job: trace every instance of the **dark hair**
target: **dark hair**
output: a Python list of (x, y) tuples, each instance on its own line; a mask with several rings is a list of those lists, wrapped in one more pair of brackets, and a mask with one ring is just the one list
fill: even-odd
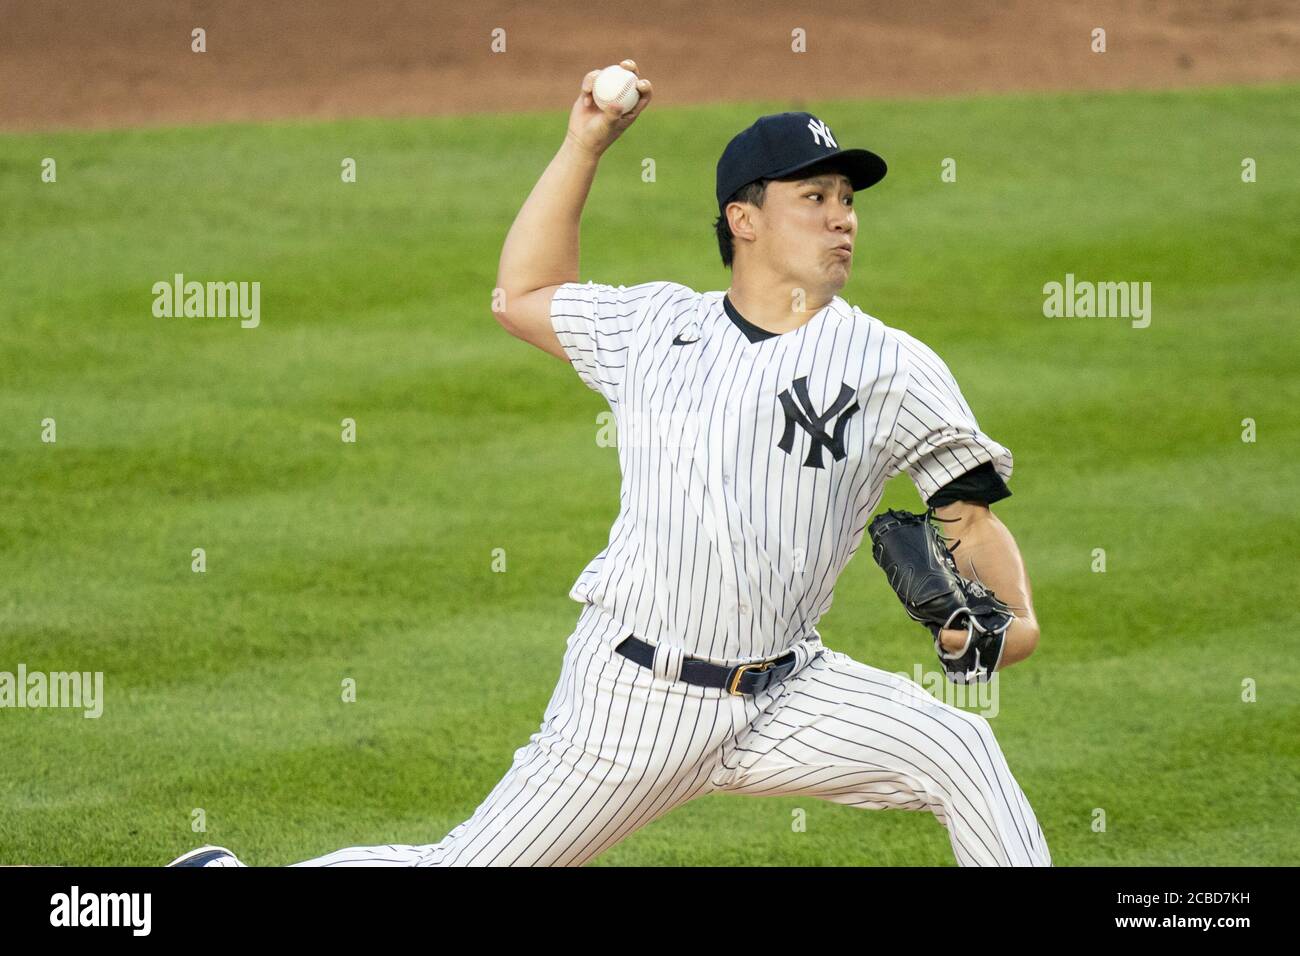
[(743, 186), (733, 194), (724, 205), (724, 213), (720, 215), (715, 222), (715, 229), (720, 253), (724, 267), (731, 269), (734, 256), (734, 241), (725, 212), (725, 207), (732, 202), (747, 202), (761, 208), (764, 202), (766, 186), (772, 180), (760, 179)]
[[(725, 215), (720, 215), (714, 224), (723, 265), (727, 268), (732, 268), (734, 257), (734, 239)], [(740, 188), (729, 198), (724, 206), (732, 202), (748, 202), (760, 208), (763, 206), (767, 184), (775, 180), (769, 179), (759, 179)], [(827, 172), (844, 172), (835, 156), (775, 181), (792, 182), (801, 180)]]

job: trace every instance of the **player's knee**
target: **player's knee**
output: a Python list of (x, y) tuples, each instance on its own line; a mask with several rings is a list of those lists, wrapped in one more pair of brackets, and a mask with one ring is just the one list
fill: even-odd
[(984, 736), (991, 735), (992, 731), (992, 727), (990, 721), (981, 714), (967, 711), (963, 711), (966, 722), (976, 733)]
[(989, 719), (980, 714), (967, 711), (959, 711), (965, 732), (969, 735), (973, 750), (975, 745), (979, 745), (979, 749), (975, 752), (980, 756), (989, 752), (996, 752), (998, 745)]

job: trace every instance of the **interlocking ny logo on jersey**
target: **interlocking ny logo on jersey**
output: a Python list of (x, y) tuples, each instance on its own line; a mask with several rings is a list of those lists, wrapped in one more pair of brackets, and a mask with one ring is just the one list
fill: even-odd
[[(846, 383), (842, 383), (839, 395), (824, 412), (818, 413), (810, 400), (806, 376), (793, 380), (794, 398), (786, 388), (778, 395), (786, 417), (786, 426), (777, 447), (788, 454), (792, 453), (796, 424), (811, 436), (811, 446), (803, 464), (807, 467), (822, 468), (822, 448), (828, 448), (836, 461), (845, 458), (843, 436), (849, 420), (860, 407), (856, 401), (849, 405), (854, 395), (854, 389)], [(827, 433), (824, 425), (837, 415), (833, 435)]]

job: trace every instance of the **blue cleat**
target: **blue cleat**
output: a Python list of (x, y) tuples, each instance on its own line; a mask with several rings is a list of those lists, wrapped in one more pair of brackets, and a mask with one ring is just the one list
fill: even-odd
[(167, 867), (245, 867), (234, 854), (226, 848), (208, 845), (201, 847), (186, 853), (169, 863)]

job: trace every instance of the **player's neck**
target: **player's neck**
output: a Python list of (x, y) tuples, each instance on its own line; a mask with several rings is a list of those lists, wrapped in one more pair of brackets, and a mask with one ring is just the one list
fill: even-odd
[(734, 276), (726, 297), (745, 320), (766, 331), (780, 334), (795, 330), (808, 322), (832, 300), (833, 294), (805, 291), (802, 296), (796, 295), (797, 289), (785, 281), (766, 283), (747, 282)]

